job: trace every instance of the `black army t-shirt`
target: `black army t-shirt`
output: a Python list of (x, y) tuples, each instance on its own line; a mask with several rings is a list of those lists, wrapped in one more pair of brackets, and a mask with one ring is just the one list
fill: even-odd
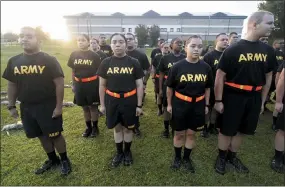
[(98, 70), (98, 75), (103, 78), (107, 80), (107, 83), (106, 88), (113, 92), (119, 93), (123, 93), (131, 91), (135, 89), (136, 89), (136, 82), (134, 82), (138, 79), (143, 78), (144, 74), (142, 69), (137, 59), (127, 56), (120, 58), (113, 56), (105, 59), (101, 64)]
[(103, 52), (100, 50), (95, 53), (99, 55), (101, 61), (103, 61), (106, 57), (107, 59), (107, 55)]
[(187, 57), (183, 54), (181, 52), (179, 56), (176, 56), (172, 53), (169, 54), (162, 57), (160, 62), (159, 65), (159, 72), (161, 72), (165, 74), (163, 75), (168, 75), (168, 73), (171, 67), (177, 62)]
[(134, 51), (127, 51), (127, 55), (136, 59), (140, 62), (139, 63), (144, 71), (149, 69), (150, 68), (150, 64), (147, 56), (145, 56), (147, 55), (143, 53), (136, 49), (132, 50)]
[(174, 65), (170, 70), (166, 83), (167, 86), (184, 95), (193, 97), (196, 96), (200, 96), (205, 94), (205, 88), (208, 88), (213, 87), (213, 77), (212, 73), (211, 68), (208, 64), (201, 60), (200, 60), (196, 63), (189, 63), (185, 58)]
[(73, 69), (74, 73), (74, 76), (78, 78), (87, 78), (96, 75), (96, 73), (101, 62), (99, 55), (92, 51), (88, 50), (89, 51), (76, 51), (72, 52), (68, 61), (68, 66)]
[(56, 58), (47, 54), (48, 53), (41, 52), (32, 55), (20, 54), (9, 59), (7, 66), (3, 74), (3, 78), (17, 84), (18, 94), (18, 100), (24, 103), (30, 104), (39, 103), (56, 97), (56, 89), (53, 80), (59, 77), (64, 77), (62, 69), (59, 63)]
[(274, 50), (276, 51), (276, 58), (278, 63), (278, 67), (283, 63), (285, 59), (285, 55), (282, 51), (278, 50)]
[(241, 39), (239, 42), (228, 47), (221, 56), (219, 63), (217, 68), (220, 69), (226, 73), (226, 78), (227, 82), (231, 82), (236, 84), (256, 86), (261, 86), (265, 85), (266, 81), (266, 73), (273, 71), (277, 62), (274, 49), (270, 46), (259, 41), (253, 42)]
[(151, 61), (153, 61), (156, 55), (161, 54), (162, 54), (162, 52), (160, 48), (156, 48), (152, 50), (150, 58), (151, 58)]
[(280, 72), (278, 73), (282, 72), (282, 69), (285, 68), (285, 61), (283, 61), (279, 66), (277, 70), (277, 72)]
[(110, 45), (102, 45), (104, 46), (100, 45), (100, 50), (106, 54), (108, 58), (109, 57), (112, 56), (113, 52)]
[(161, 54), (157, 54), (159, 55), (156, 55), (152, 63), (153, 67), (154, 65), (155, 70), (155, 74), (159, 74), (159, 64), (163, 55)]
[(220, 56), (221, 56), (223, 52), (217, 51), (218, 50), (214, 50), (206, 54), (203, 58), (204, 61), (211, 67), (214, 78), (216, 75), (217, 66), (219, 62)]

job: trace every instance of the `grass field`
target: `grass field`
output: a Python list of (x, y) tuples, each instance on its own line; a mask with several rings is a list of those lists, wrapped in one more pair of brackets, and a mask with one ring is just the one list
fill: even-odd
[[(171, 139), (164, 139), (160, 137), (161, 132), (163, 128), (163, 118), (156, 116), (156, 106), (154, 102), (153, 85), (150, 79), (147, 88), (147, 95), (144, 108), (145, 115), (141, 118), (141, 128), (143, 135), (140, 139), (135, 137), (132, 148), (134, 160), (134, 164), (130, 167), (121, 166), (115, 169), (110, 169), (108, 166), (115, 151), (113, 139), (113, 131), (106, 128), (105, 123), (105, 118), (101, 118), (99, 122), (99, 126), (101, 133), (99, 137), (95, 139), (90, 138), (86, 139), (80, 136), (85, 128), (85, 124), (81, 107), (64, 108), (64, 135), (67, 141), (68, 154), (72, 162), (73, 171), (69, 176), (65, 177), (60, 176), (59, 170), (48, 172), (39, 176), (33, 174), (34, 169), (41, 165), (46, 158), (46, 154), (43, 151), (37, 139), (27, 139), (23, 131), (18, 131), (10, 132), (10, 137), (5, 132), (1, 132), (1, 185), (14, 185), (29, 186), (34, 185), (43, 186), (90, 185), (113, 185), (120, 186), (124, 185), (139, 186), (143, 185), (184, 186), (196, 185), (200, 186), (209, 185), (221, 186), (228, 185), (261, 185), (280, 186), (284, 185), (284, 175), (278, 174), (272, 171), (269, 164), (274, 152), (274, 132), (270, 129), (271, 123), (271, 116), (269, 112), (262, 116), (255, 136), (245, 138), (240, 151), (239, 156), (250, 170), (250, 174), (240, 174), (231, 170), (223, 176), (216, 173), (213, 168), (217, 153), (217, 136), (212, 136), (207, 139), (203, 139), (197, 133), (197, 145), (192, 154), (196, 170), (195, 174), (186, 173), (184, 170), (176, 171), (172, 171), (169, 167), (173, 158), (173, 148)], [(42, 50), (57, 57), (66, 75), (65, 82), (69, 83), (71, 75), (71, 71), (66, 64), (72, 48), (51, 47), (45, 46)], [(6, 66), (8, 58), (21, 52), (20, 47), (1, 47), (1, 76)], [(1, 110), (1, 128), (4, 124), (16, 122), (15, 120), (9, 117), (7, 110), (2, 105)], [(65, 101), (73, 101), (73, 96), (71, 89), (68, 87), (65, 91)], [(6, 90), (7, 82), (1, 78), (1, 90)], [(149, 49), (146, 53), (150, 54)]]

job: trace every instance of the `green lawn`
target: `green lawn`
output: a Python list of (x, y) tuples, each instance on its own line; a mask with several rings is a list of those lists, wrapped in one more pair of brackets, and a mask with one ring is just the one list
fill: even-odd
[[(174, 172), (169, 167), (173, 158), (173, 148), (171, 139), (164, 139), (160, 137), (161, 132), (163, 128), (163, 119), (156, 116), (156, 106), (154, 102), (153, 85), (150, 79), (147, 88), (147, 95), (144, 108), (145, 115), (141, 119), (141, 128), (143, 135), (140, 139), (135, 137), (132, 148), (134, 160), (134, 164), (130, 167), (121, 166), (115, 169), (110, 169), (108, 165), (115, 151), (113, 139), (113, 131), (106, 128), (105, 123), (105, 118), (101, 118), (99, 122), (101, 133), (99, 137), (95, 139), (87, 139), (80, 137), (85, 128), (85, 124), (81, 108), (80, 107), (64, 108), (64, 135), (67, 141), (68, 153), (73, 165), (73, 171), (68, 177), (60, 177), (59, 171), (52, 171), (39, 176), (33, 174), (34, 169), (41, 165), (46, 158), (46, 154), (43, 151), (37, 139), (27, 139), (23, 131), (18, 131), (10, 132), (10, 137), (5, 132), (1, 132), (1, 185), (19, 185), (26, 186), (37, 185), (39, 186), (46, 185), (50, 186), (55, 185), (63, 186), (68, 185), (78, 186), (76, 185), (114, 185), (118, 186), (127, 185), (137, 186), (142, 185), (162, 185), (166, 186), (193, 185), (222, 185), (268, 185), (272, 186), (277, 185), (284, 185), (284, 176), (276, 173), (272, 171), (269, 164), (274, 152), (274, 132), (270, 129), (271, 121), (270, 113), (266, 113), (261, 119), (255, 136), (246, 137), (242, 145), (239, 156), (250, 169), (250, 174), (240, 174), (233, 171), (229, 172), (223, 176), (219, 175), (214, 171), (213, 166), (217, 153), (217, 136), (212, 136), (206, 140), (197, 135), (197, 146), (193, 152), (192, 156), (196, 169), (196, 174), (187, 173), (183, 170)], [(51, 47), (45, 46), (42, 50), (57, 57), (62, 66), (66, 76), (65, 82), (69, 83), (71, 75), (71, 71), (66, 65), (69, 56), (72, 50), (71, 48)], [(1, 47), (1, 76), (6, 65), (8, 58), (21, 52), (20, 47)], [(16, 122), (8, 114), (7, 110), (2, 105), (1, 110), (1, 128), (4, 124)], [(73, 95), (70, 88), (66, 88), (64, 101), (73, 101)], [(7, 84), (5, 80), (1, 79), (1, 90), (5, 90)], [(148, 49), (148, 56), (150, 52)]]

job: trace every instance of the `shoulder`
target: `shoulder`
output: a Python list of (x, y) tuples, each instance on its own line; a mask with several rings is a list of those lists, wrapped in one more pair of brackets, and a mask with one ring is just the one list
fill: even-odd
[(139, 64), (139, 63), (138, 59), (134, 58), (135, 57), (128, 56), (129, 62), (133, 64)]
[(203, 60), (199, 60), (199, 64), (207, 69), (211, 70), (211, 69), (210, 65)]
[(110, 62), (112, 57), (108, 57), (104, 59), (101, 63), (103, 65), (105, 65)]
[(23, 55), (23, 53), (22, 53), (20, 54), (19, 54), (9, 58), (8, 62), (12, 63), (16, 61), (22, 57)]
[(184, 67), (186, 63), (189, 63), (184, 59), (178, 61), (170, 68), (173, 69), (173, 68), (176, 69), (182, 67), (183, 68)]
[(40, 57), (53, 62), (57, 61), (56, 57), (44, 52), (40, 52)]

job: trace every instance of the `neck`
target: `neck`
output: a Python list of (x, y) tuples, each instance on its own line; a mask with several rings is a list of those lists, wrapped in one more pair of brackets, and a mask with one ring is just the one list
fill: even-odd
[(96, 49), (92, 49), (93, 52), (98, 52), (99, 50), (97, 47)]
[(178, 51), (173, 50), (173, 54), (176, 55), (178, 55), (182, 52)]
[(36, 54), (40, 52), (40, 49), (39, 48), (33, 51), (24, 50), (24, 54), (29, 55), (31, 55)]
[(136, 49), (133, 47), (127, 47), (127, 51), (132, 51)]
[(87, 48), (85, 49), (79, 49), (82, 51), (88, 51), (90, 49)]
[(121, 58), (127, 55), (125, 54), (127, 53), (123, 53), (121, 54), (114, 54), (115, 57)]
[(255, 42), (253, 41), (258, 41), (260, 37), (255, 35), (253, 34), (255, 33), (249, 32), (248, 32), (245, 37), (244, 39), (250, 41)]
[(224, 50), (224, 49), (217, 47), (214, 49), (220, 52), (223, 52)]
[(186, 59), (189, 63), (197, 63), (199, 60), (199, 58), (192, 58), (192, 56), (187, 56)]

